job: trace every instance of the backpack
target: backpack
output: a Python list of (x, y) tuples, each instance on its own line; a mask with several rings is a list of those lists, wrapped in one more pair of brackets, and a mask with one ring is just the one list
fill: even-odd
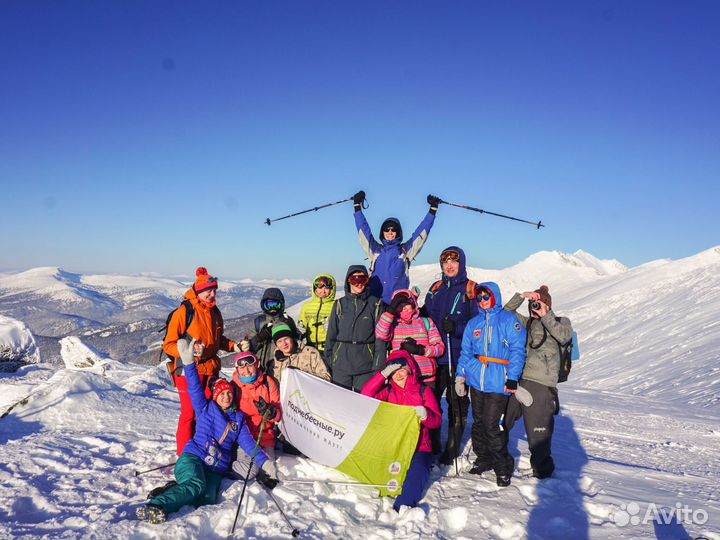
[[(528, 343), (531, 348), (536, 349), (540, 347), (546, 339), (549, 334), (556, 342), (558, 346), (559, 358), (558, 383), (567, 382), (572, 366), (573, 361), (579, 360), (579, 351), (577, 343), (577, 333), (573, 330), (571, 339), (566, 343), (562, 343), (549, 333), (543, 325), (543, 339), (536, 345)], [(530, 339), (530, 326), (533, 319), (529, 317), (526, 327), (528, 335), (528, 342)], [(556, 316), (556, 321), (560, 322), (561, 318)]]
[[(472, 280), (468, 279), (466, 286), (466, 297), (471, 300), (476, 298), (475, 294), (475, 290), (477, 283)], [(441, 288), (443, 284), (443, 280), (439, 280), (432, 284), (428, 291), (434, 295)]]

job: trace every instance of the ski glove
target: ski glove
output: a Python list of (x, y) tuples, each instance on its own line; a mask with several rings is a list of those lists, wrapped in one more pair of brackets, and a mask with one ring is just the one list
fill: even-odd
[(265, 324), (260, 330), (257, 334), (257, 338), (260, 343), (267, 343), (271, 341), (272, 335), (271, 324)]
[(415, 406), (415, 411), (421, 422), (426, 420), (428, 415), (427, 413), (427, 409), (423, 406)]
[(258, 472), (256, 477), (257, 481), (271, 491), (279, 482), (277, 475), (277, 469), (274, 461), (268, 459)]
[(430, 207), (430, 211), (434, 216), (441, 201), (441, 199), (440, 198), (430, 194), (427, 197), (427, 201), (431, 208)]
[(254, 404), (258, 412), (264, 419), (269, 420), (274, 419), (277, 413), (276, 408), (272, 405), (266, 402), (264, 398), (261, 395), (258, 400), (254, 402)]
[(513, 393), (517, 390), (518, 386), (518, 382), (515, 380), (508, 379), (505, 383), (505, 390), (508, 392)]
[(518, 386), (517, 390), (514, 395), (519, 403), (526, 407), (530, 407), (533, 403), (533, 396), (528, 390), (521, 386)]
[(359, 191), (352, 197), (354, 205), (354, 210), (358, 212), (361, 208), (362, 203), (365, 201), (365, 192), (363, 191)]
[(247, 338), (243, 338), (240, 342), (236, 344), (235, 351), (236, 352), (249, 352), (251, 348), (251, 344), (249, 340)]
[(454, 335), (457, 326), (455, 321), (449, 317), (445, 317), (441, 322), (441, 328), (444, 333), (450, 335)]
[(193, 349), (195, 345), (196, 340), (194, 338), (190, 341), (184, 338), (182, 338), (177, 341), (177, 346), (180, 357), (183, 365), (188, 366), (194, 363)]
[(455, 390), (456, 394), (460, 397), (464, 397), (467, 393), (467, 389), (465, 385), (465, 377), (461, 376), (457, 376), (455, 380)]
[(400, 363), (394, 362), (390, 362), (381, 372), (382, 376), (387, 379), (391, 377), (393, 373), (402, 367)]
[(414, 355), (425, 355), (425, 347), (421, 345), (417, 344), (413, 338), (408, 338), (403, 341), (400, 347), (401, 350), (404, 350)]
[(256, 463), (252, 462), (249, 456), (240, 451), (238, 454), (238, 459), (232, 463), (232, 471), (243, 479), (247, 478), (252, 480), (258, 473), (259, 469)]

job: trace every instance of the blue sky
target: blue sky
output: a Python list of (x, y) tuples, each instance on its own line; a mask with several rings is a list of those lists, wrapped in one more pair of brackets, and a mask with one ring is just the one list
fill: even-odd
[(398, 216), (409, 234), (425, 213), (428, 192), (456, 202), (546, 223), (543, 229), (443, 206), (418, 263), (434, 262), (442, 248), (454, 243), (465, 247), (471, 266), (505, 268), (539, 250), (586, 251), (633, 266), (657, 258), (687, 256), (717, 244), (720, 159), (720, 4), (712, 1), (683, 2), (335, 2), (19, 1), (0, 2), (0, 176), (4, 203), (0, 218), (0, 269), (18, 269), (50, 265), (81, 272), (189, 274), (200, 264), (223, 277), (308, 277), (327, 270), (337, 274), (362, 259), (349, 204), (266, 226), (262, 221), (367, 191), (370, 206), (366, 214), (375, 231), (386, 216)]

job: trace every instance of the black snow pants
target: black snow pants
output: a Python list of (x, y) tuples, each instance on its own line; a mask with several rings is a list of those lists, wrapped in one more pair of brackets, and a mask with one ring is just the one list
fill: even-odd
[[(437, 366), (434, 394), (441, 411), (443, 410), (441, 398), (444, 392), (447, 404), (448, 418), (448, 425), (447, 442), (444, 453), (450, 460), (456, 458), (462, 449), (461, 445), (464, 429), (466, 425), (469, 406), (469, 400), (467, 396), (459, 397), (455, 392), (454, 379), (451, 375), (447, 364)], [(430, 431), (433, 454), (438, 454), (442, 451), (441, 444), (441, 428)]]
[(530, 407), (526, 407), (517, 401), (514, 395), (510, 397), (505, 416), (505, 432), (507, 438), (516, 421), (523, 417), (524, 421), (528, 444), (531, 455), (530, 460), (534, 475), (540, 478), (549, 477), (553, 472), (555, 467), (551, 453), (552, 439), (554, 427), (554, 417), (558, 409), (558, 401), (557, 388), (549, 387), (534, 381), (522, 380), (518, 383), (527, 390), (533, 396), (533, 403)]
[(485, 469), (493, 469), (497, 476), (511, 476), (514, 468), (514, 460), (507, 450), (508, 440), (503, 427), (503, 419), (509, 398), (503, 394), (481, 392), (471, 387), (470, 393), (473, 417), (472, 436), (472, 446), (477, 457), (475, 464)]

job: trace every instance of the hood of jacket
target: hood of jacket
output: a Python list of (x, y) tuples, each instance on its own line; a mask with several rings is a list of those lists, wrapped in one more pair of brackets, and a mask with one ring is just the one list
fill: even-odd
[[(362, 273), (369, 277), (369, 273), (367, 269), (364, 265), (350, 265), (347, 270), (344, 282), (346, 294), (351, 294), (350, 286), (348, 282), (348, 278), (353, 274)], [(367, 285), (364, 292), (369, 292), (369, 287)]]
[[(449, 279), (443, 272), (443, 281), (448, 282), (450, 286), (458, 283), (463, 282), (467, 280), (466, 260), (466, 256), (464, 252), (460, 247), (454, 246), (449, 246), (442, 251), (441, 254), (447, 251), (457, 251), (460, 257), (459, 264), (459, 270), (457, 276)], [(441, 269), (442, 272), (442, 263), (440, 263)]]
[(390, 376), (389, 381), (392, 386), (402, 391), (406, 391), (411, 388), (415, 387), (419, 388), (421, 386), (420, 375), (420, 370), (416, 362), (411, 354), (404, 350), (400, 349), (392, 352), (388, 357), (386, 361), (386, 365), (397, 359), (401, 359), (405, 360), (410, 371), (410, 373), (406, 381), (405, 387), (400, 387)]
[(419, 316), (419, 310), (417, 302), (417, 297), (413, 291), (409, 289), (399, 289), (393, 293), (392, 297), (393, 301), (397, 296), (404, 296), (408, 297), (409, 301), (410, 301), (414, 311), (413, 318)]
[[(318, 274), (313, 280), (311, 284), (311, 299), (314, 300), (326, 302), (330, 302), (334, 301), (336, 293), (337, 285), (335, 280), (332, 275), (326, 274)], [(322, 299), (317, 296), (315, 292), (314, 284), (318, 279), (323, 277), (328, 279), (331, 283), (331, 291), (328, 297)]]
[(261, 303), (266, 300), (276, 300), (282, 302), (285, 307), (285, 299), (283, 294), (281, 290), (277, 288), (269, 288), (264, 291), (261, 299)]
[[(494, 282), (484, 282), (479, 284), (478, 283), (478, 287), (485, 288), (491, 292), (495, 299), (495, 305), (487, 311), (491, 313), (499, 312), (503, 308), (501, 291), (498, 285)], [(480, 309), (481, 313), (484, 310)]]
[[(381, 239), (381, 243), (390, 245), (395, 244), (402, 244), (403, 234), (401, 225), (398, 219), (394, 217), (388, 217), (381, 226), (379, 237)], [(386, 241), (383, 234), (382, 229), (388, 224), (392, 224), (396, 226), (398, 232), (395, 239), (391, 241)]]

